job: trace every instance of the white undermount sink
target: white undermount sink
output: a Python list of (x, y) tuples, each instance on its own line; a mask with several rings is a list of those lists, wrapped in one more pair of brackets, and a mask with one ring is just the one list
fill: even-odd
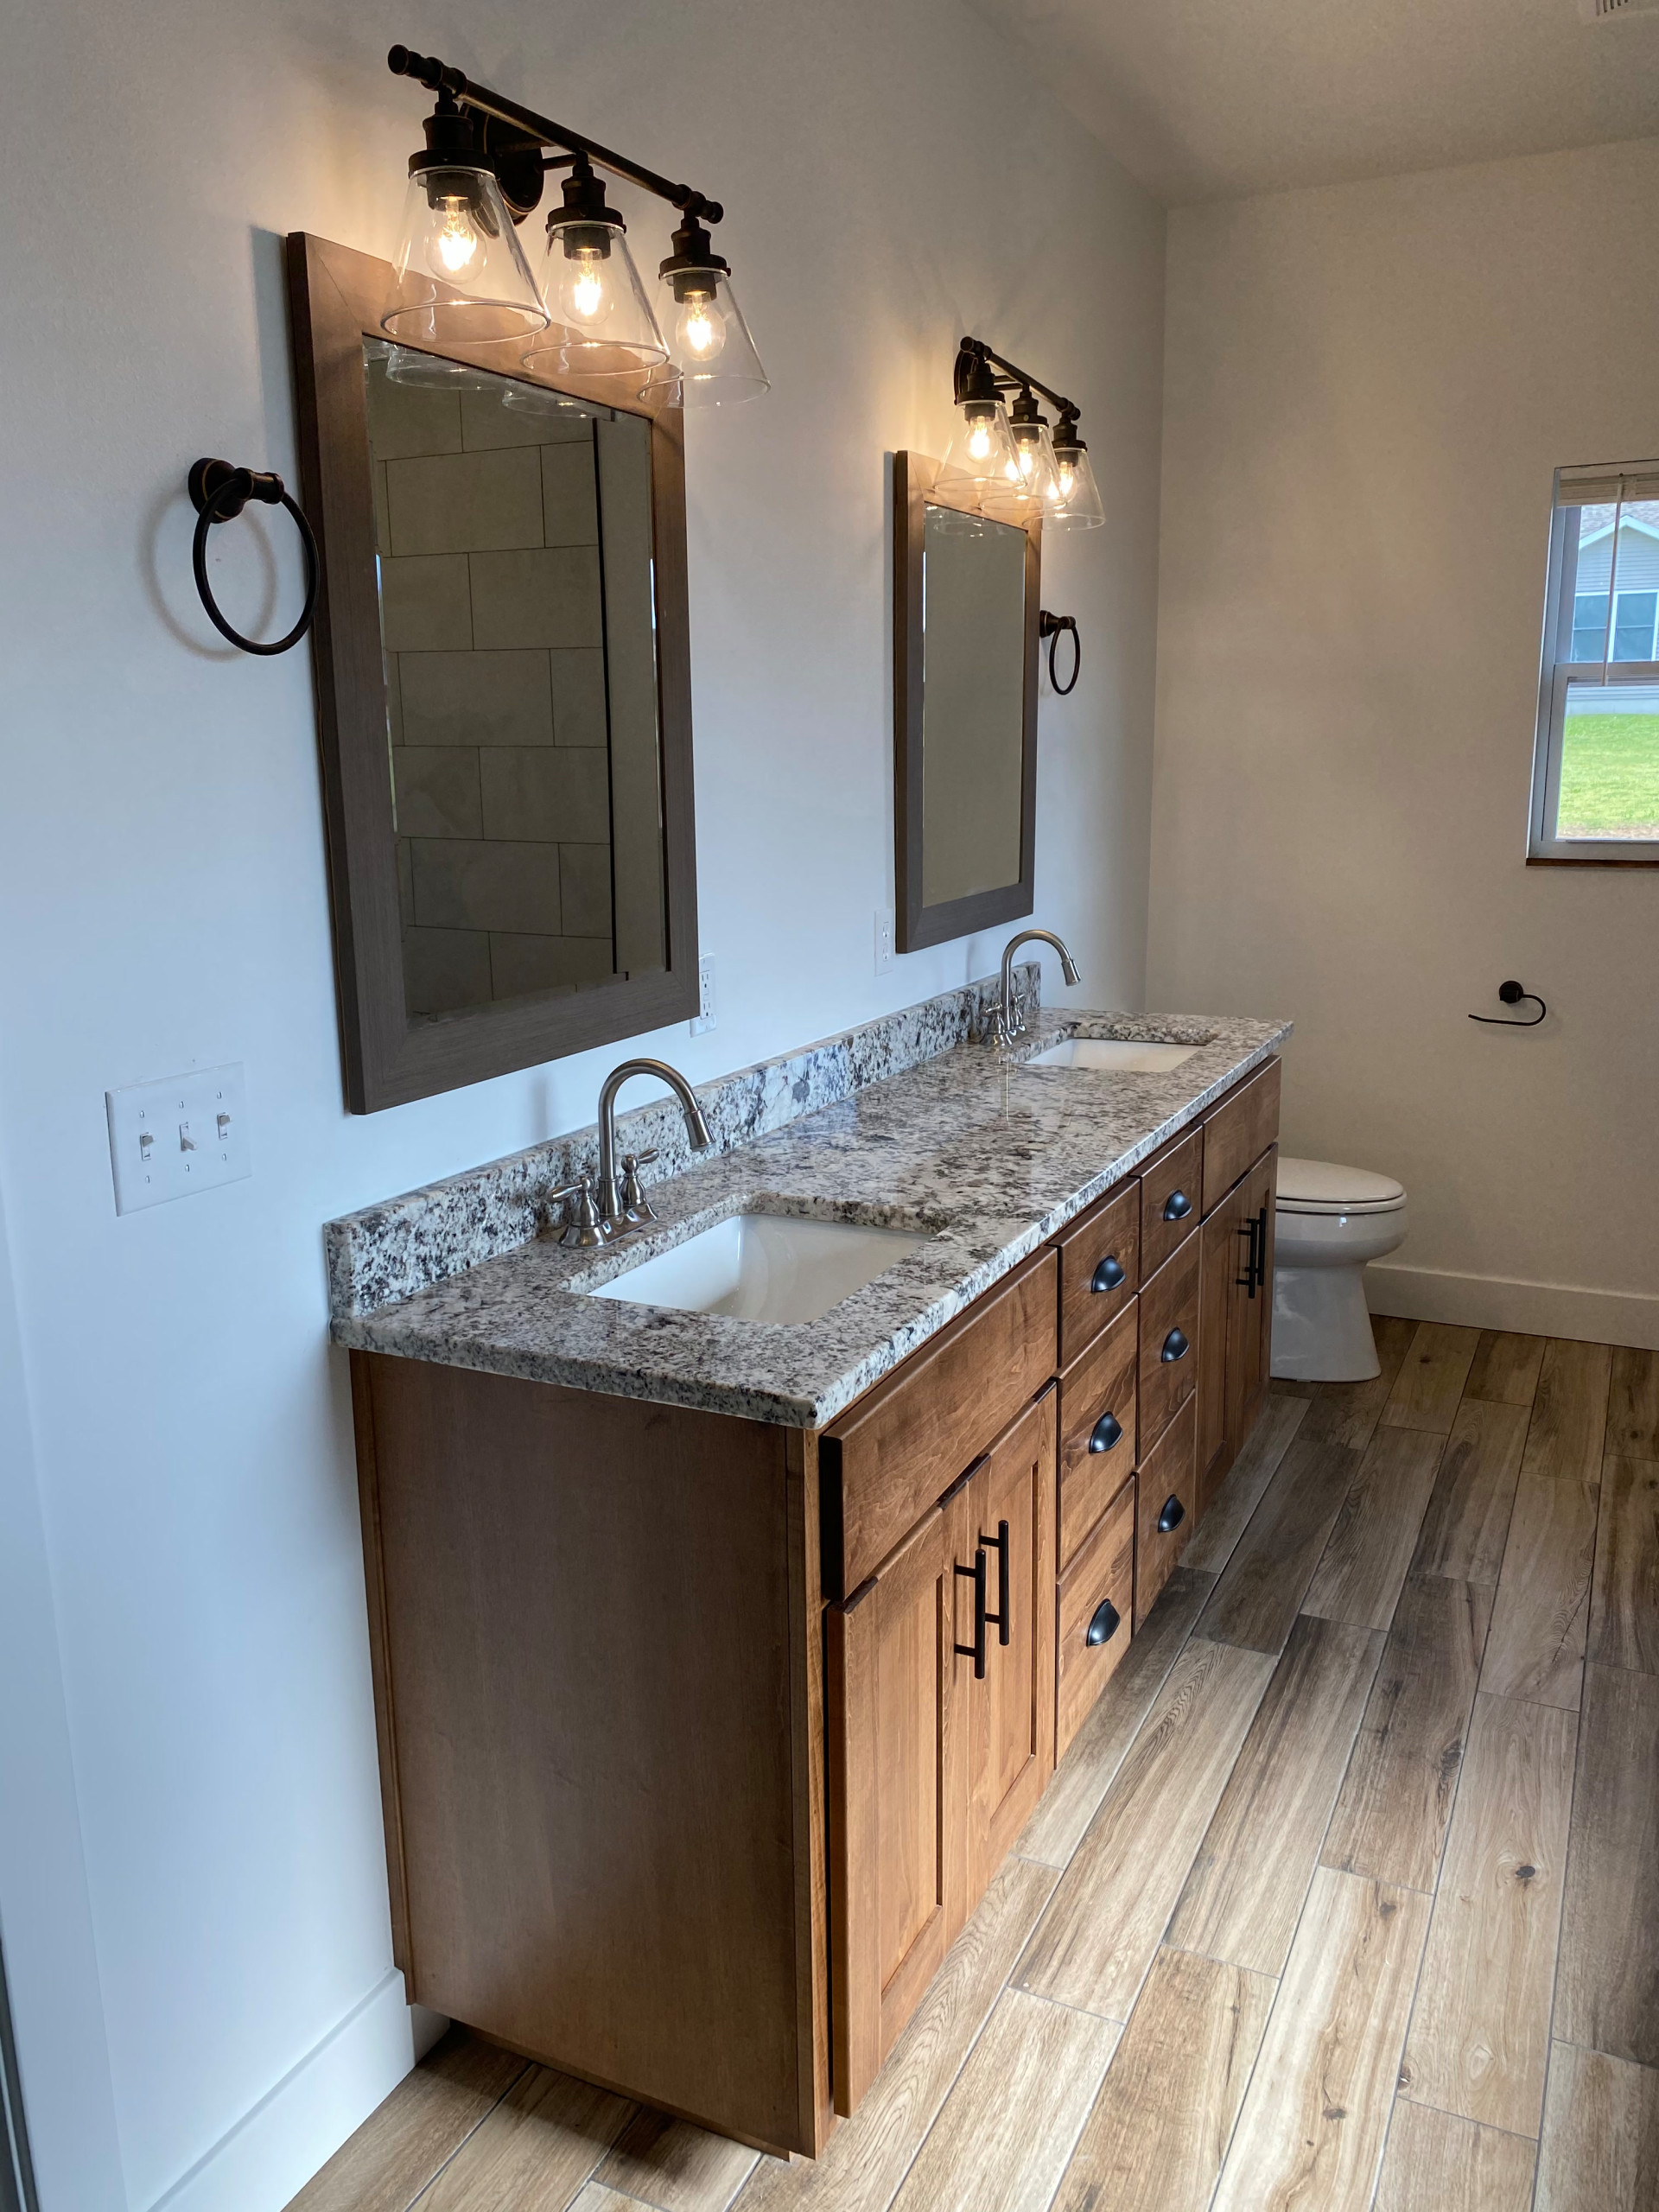
[(930, 1241), (922, 1235), (838, 1221), (763, 1213), (739, 1212), (592, 1290), (595, 1297), (777, 1324), (810, 1323)]
[(1167, 1072), (1181, 1065), (1199, 1049), (1198, 1046), (1153, 1041), (1071, 1037), (1034, 1055), (1024, 1065), (1120, 1072)]

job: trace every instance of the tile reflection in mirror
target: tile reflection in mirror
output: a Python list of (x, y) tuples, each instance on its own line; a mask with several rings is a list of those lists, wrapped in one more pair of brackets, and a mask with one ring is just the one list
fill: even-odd
[(665, 967), (665, 890), (652, 543), (650, 423), (644, 417), (367, 340), (365, 359), (407, 1014), (430, 1018), (512, 998), (594, 988)]
[(1021, 872), (1021, 810), (1025, 715), (1027, 534), (1023, 528), (930, 502), (925, 505), (923, 567), (923, 899), (928, 907), (1019, 882)]

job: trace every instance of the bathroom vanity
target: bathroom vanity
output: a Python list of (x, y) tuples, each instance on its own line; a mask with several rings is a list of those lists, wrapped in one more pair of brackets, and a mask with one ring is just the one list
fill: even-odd
[[(863, 2094), (1161, 1588), (1257, 1414), (1267, 1382), (1281, 1025), (1041, 1017), (1011, 1054), (962, 1040), (926, 1056), (842, 1051), (828, 1103), (738, 1143), (718, 1085), (702, 1094), (723, 1153), (652, 1186), (662, 1223), (603, 1254), (512, 1232), (569, 1163), (554, 1152), (479, 1189), (457, 1182), (335, 1227), (335, 1334), (351, 1347), (396, 1954), (411, 1997), (524, 2053), (772, 2151), (815, 2152)], [(625, 1278), (739, 1217), (895, 1235), (842, 1261), (860, 1283), (827, 1308), (789, 1323), (646, 1303)], [(1177, 1063), (1090, 1067), (1082, 1046), (1151, 1040)], [(408, 1291), (440, 1246), (454, 1257), (490, 1224), (495, 1252)], [(775, 1116), (819, 1077), (748, 1084)]]

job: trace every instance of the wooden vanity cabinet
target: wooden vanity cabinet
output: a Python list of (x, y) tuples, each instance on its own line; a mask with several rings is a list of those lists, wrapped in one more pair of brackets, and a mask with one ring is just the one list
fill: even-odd
[(1147, 1615), (1259, 1409), (1268, 1376), (1278, 1071), (1269, 1063), (818, 1433), (380, 1355), (353, 1354), (353, 1393), (394, 1938), (409, 1996), (531, 2057), (775, 2152), (817, 2152), (863, 2094)]

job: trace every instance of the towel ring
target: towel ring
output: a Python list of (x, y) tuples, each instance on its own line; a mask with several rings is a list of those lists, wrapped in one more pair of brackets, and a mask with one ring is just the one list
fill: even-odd
[(1468, 1019), (1492, 1026), (1529, 1027), (1537, 1026), (1545, 1019), (1548, 1010), (1546, 1004), (1537, 995), (1527, 992), (1519, 982), (1510, 979), (1500, 985), (1497, 995), (1501, 1001), (1510, 1006), (1529, 1001), (1538, 1006), (1539, 1013), (1534, 1017), (1495, 1017), (1471, 1014)]
[[(212, 622), (229, 641), (247, 653), (265, 657), (279, 655), (296, 645), (312, 623), (320, 579), (320, 555), (315, 535), (300, 507), (288, 493), (279, 475), (233, 466), (221, 460), (207, 458), (197, 460), (187, 475), (187, 489), (198, 516), (193, 544), (193, 567), (199, 595)], [(239, 633), (223, 615), (213, 594), (207, 573), (206, 548), (209, 527), (239, 516), (249, 499), (285, 508), (296, 521), (304, 551), (307, 577), (304, 603), (297, 622), (284, 637), (271, 642), (255, 641)]]
[[(1080, 672), (1081, 651), (1080, 637), (1076, 619), (1069, 615), (1058, 616), (1042, 609), (1039, 613), (1039, 637), (1049, 640), (1048, 662), (1051, 685), (1057, 696), (1068, 696), (1075, 687)], [(1073, 669), (1070, 680), (1063, 686), (1058, 683), (1056, 673), (1056, 653), (1060, 636), (1066, 632), (1071, 635), (1074, 650)]]

